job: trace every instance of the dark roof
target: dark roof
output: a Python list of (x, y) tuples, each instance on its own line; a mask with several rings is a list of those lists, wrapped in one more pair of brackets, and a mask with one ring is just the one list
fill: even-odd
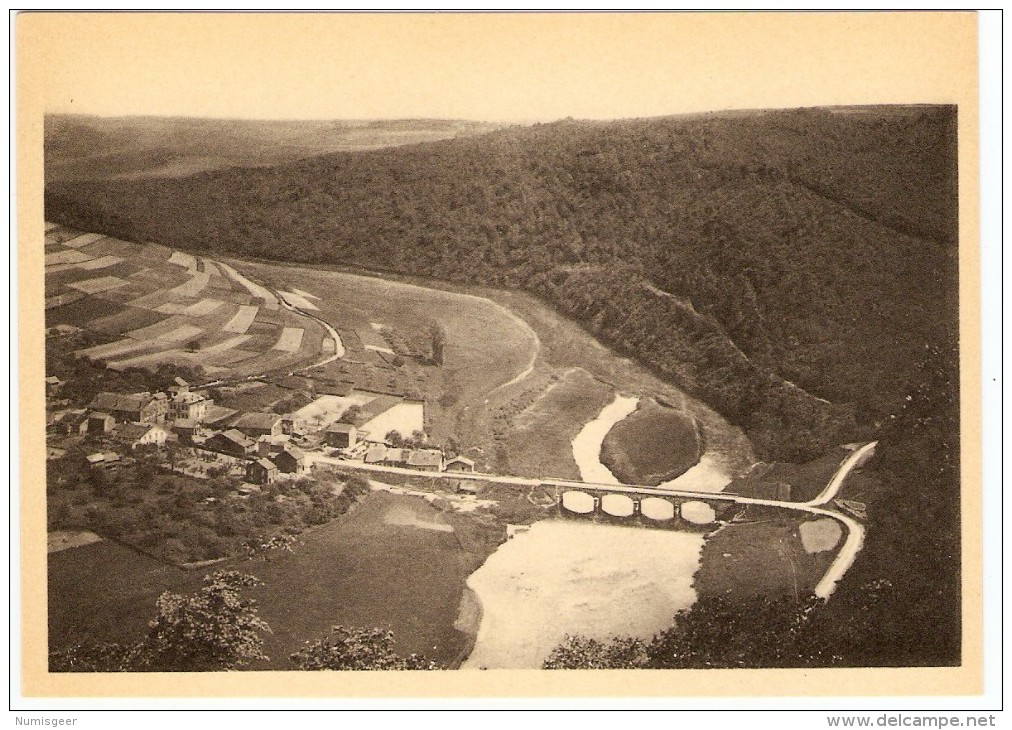
[(229, 430), (215, 434), (209, 439), (209, 441), (220, 437), (228, 440), (245, 448), (250, 448), (255, 444), (241, 432), (234, 429), (229, 429)]
[(442, 464), (442, 453), (436, 449), (423, 449), (410, 452), (407, 463), (412, 466), (438, 466)]
[(115, 421), (115, 418), (110, 414), (103, 412), (97, 411), (93, 411), (89, 413), (85, 416), (89, 419), (94, 418), (99, 418), (106, 421), (110, 420)]
[(116, 433), (117, 438), (130, 441), (135, 441), (141, 438), (155, 427), (149, 424), (126, 424), (118, 429)]
[(232, 425), (234, 429), (250, 428), (255, 429), (271, 429), (281, 420), (281, 416), (275, 413), (261, 412), (252, 412), (242, 414)]
[(176, 419), (173, 424), (174, 428), (187, 430), (191, 430), (197, 427), (197, 422), (192, 419), (183, 418), (181, 419)]
[(96, 410), (113, 411), (138, 411), (150, 402), (154, 397), (149, 393), (126, 394), (107, 392), (101, 392), (95, 396), (89, 407)]
[(448, 460), (446, 463), (447, 466), (454, 463), (462, 463), (472, 467), (474, 467), (476, 463), (472, 460), (464, 456), (457, 456), (452, 459)]
[(350, 433), (355, 428), (353, 425), (345, 423), (333, 422), (326, 429), (326, 433)]
[(239, 411), (218, 405), (212, 403), (208, 405), (203, 421), (209, 424), (213, 424), (224, 421), (233, 416)]
[(305, 453), (294, 447), (289, 447), (279, 452), (272, 457), (271, 457), (275, 462), (285, 456), (287, 456), (297, 462), (301, 462), (305, 460)]

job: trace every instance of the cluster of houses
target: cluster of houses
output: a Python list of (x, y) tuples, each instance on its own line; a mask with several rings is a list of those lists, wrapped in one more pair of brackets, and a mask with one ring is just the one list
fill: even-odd
[[(304, 425), (296, 415), (267, 412), (240, 412), (218, 406), (203, 392), (193, 390), (180, 379), (168, 392), (115, 393), (101, 391), (86, 408), (60, 412), (51, 418), (47, 430), (55, 434), (100, 436), (131, 450), (148, 445), (159, 446), (171, 441), (231, 457), (244, 463), (246, 481), (256, 485), (271, 484), (282, 475), (302, 476), (310, 471), (313, 463), (295, 443), (303, 435)], [(475, 463), (462, 455), (445, 461), (442, 450), (431, 448), (396, 448), (359, 430), (352, 424), (336, 422), (326, 427), (320, 435), (324, 443), (368, 464), (402, 467), (429, 472), (474, 472)], [(121, 456), (116, 451), (104, 451), (89, 455), (88, 461), (94, 467), (109, 467), (121, 464)]]
[[(245, 460), (246, 479), (256, 484), (270, 484), (281, 474), (301, 475), (309, 471), (310, 466), (303, 452), (289, 442), (298, 427), (295, 416), (261, 412), (241, 413), (215, 405), (210, 397), (200, 392), (191, 390), (185, 382), (180, 381), (166, 392), (129, 393), (101, 392), (85, 408), (64, 411), (53, 416), (47, 426), (48, 431), (55, 434), (101, 436), (132, 450), (145, 445), (161, 446), (170, 440)], [(121, 463), (121, 457), (116, 451), (104, 451), (88, 455), (87, 460), (93, 466), (109, 467)], [(227, 429), (217, 430), (216, 425), (228, 423)]]
[[(419, 471), (434, 472), (446, 471), (451, 472), (474, 472), (475, 462), (467, 457), (459, 456), (446, 461), (441, 450), (433, 448), (410, 448), (392, 447), (386, 444), (373, 441), (367, 444), (363, 456), (363, 461), (367, 464), (412, 468)], [(354, 451), (359, 445), (359, 433), (355, 426), (343, 423), (333, 423), (324, 430), (324, 441), (328, 446), (347, 451)]]

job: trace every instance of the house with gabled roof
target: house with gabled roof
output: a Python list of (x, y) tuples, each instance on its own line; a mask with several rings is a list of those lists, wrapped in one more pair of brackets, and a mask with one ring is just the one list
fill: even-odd
[(254, 438), (265, 435), (274, 436), (282, 435), (282, 417), (276, 413), (262, 412), (249, 412), (241, 415), (233, 422), (232, 428)]
[(265, 458), (261, 457), (248, 463), (246, 467), (246, 479), (255, 484), (270, 484), (274, 482), (278, 476), (279, 470), (276, 464)]
[(301, 450), (293, 446), (289, 446), (280, 452), (270, 457), (271, 461), (276, 465), (281, 473), (299, 475), (307, 473), (310, 469), (310, 464), (305, 455)]
[(441, 451), (437, 449), (418, 449), (410, 452), (407, 462), (408, 467), (423, 471), (436, 472), (441, 471), (443, 464), (443, 456)]
[(165, 443), (169, 436), (169, 431), (158, 424), (147, 424), (138, 423), (134, 424), (125, 424), (115, 431), (115, 438), (133, 449), (146, 445), (154, 445), (159, 446)]
[(475, 467), (475, 462), (467, 457), (461, 456), (457, 456), (452, 459), (448, 460), (445, 464), (444, 470), (448, 472), (473, 472)]
[(159, 423), (165, 420), (168, 410), (168, 400), (162, 392), (154, 394), (147, 392), (129, 394), (109, 392), (99, 392), (89, 405), (90, 409), (111, 414), (120, 421), (133, 422)]
[(237, 457), (244, 457), (253, 452), (257, 445), (243, 433), (234, 429), (230, 429), (212, 435), (204, 441), (204, 448)]

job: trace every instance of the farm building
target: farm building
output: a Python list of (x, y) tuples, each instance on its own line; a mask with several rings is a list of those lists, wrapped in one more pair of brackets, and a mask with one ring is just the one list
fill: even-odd
[(418, 449), (410, 452), (407, 462), (408, 466), (422, 471), (437, 472), (441, 470), (443, 463), (442, 451), (435, 449)]
[(281, 422), (282, 418), (279, 414), (264, 412), (243, 413), (232, 425), (233, 429), (255, 438), (263, 435), (277, 436), (282, 434)]
[(47, 432), (69, 435), (77, 434), (82, 435), (87, 432), (87, 426), (88, 414), (86, 409), (78, 409), (68, 411), (58, 412), (53, 414), (47, 418)]
[(301, 475), (306, 473), (310, 470), (310, 465), (304, 453), (300, 450), (294, 447), (289, 447), (270, 458), (278, 468), (281, 473)]
[(153, 394), (147, 392), (131, 394), (100, 392), (89, 405), (90, 409), (109, 413), (119, 420), (129, 422), (159, 423), (165, 420), (168, 410), (168, 401), (165, 395), (161, 393)]
[(286, 435), (293, 435), (303, 433), (304, 429), (304, 423), (302, 418), (293, 413), (287, 413), (282, 416), (281, 425), (282, 433)]
[(287, 445), (289, 440), (287, 436), (282, 435), (280, 436), (262, 436), (257, 439), (256, 446), (258, 455), (267, 457), (279, 453), (284, 450)]
[(90, 466), (102, 468), (115, 468), (121, 461), (121, 457), (117, 452), (99, 452), (88, 455), (86, 460)]
[(163, 445), (169, 436), (169, 431), (160, 425), (154, 424), (126, 424), (117, 430), (115, 435), (116, 439), (128, 445), (133, 449), (145, 445)]
[(111, 432), (115, 425), (115, 419), (110, 414), (101, 412), (93, 412), (88, 415), (86, 423), (85, 430), (88, 434), (102, 434)]
[(365, 463), (372, 464), (377, 464), (385, 461), (387, 452), (387, 448), (381, 444), (375, 444), (369, 446), (364, 458)]
[(447, 461), (445, 465), (445, 471), (450, 472), (467, 472), (469, 473), (474, 471), (475, 463), (473, 460), (463, 456), (458, 456)]
[(325, 441), (330, 447), (347, 449), (355, 446), (357, 439), (357, 429), (353, 425), (342, 423), (332, 423), (324, 432)]
[(274, 482), (278, 474), (278, 467), (272, 462), (265, 458), (259, 458), (247, 464), (246, 471), (246, 479), (255, 484), (270, 484)]
[(188, 390), (179, 390), (169, 402), (169, 418), (173, 420), (184, 419), (200, 422), (206, 418), (208, 406), (214, 403), (204, 395)]
[(255, 443), (244, 434), (234, 429), (223, 432), (217, 433), (205, 440), (204, 445), (207, 449), (243, 458), (255, 450)]
[(214, 404), (213, 401), (207, 407), (205, 416), (202, 423), (209, 427), (219, 427), (233, 417), (238, 411), (233, 409)]
[(393, 466), (405, 466), (408, 460), (409, 451), (402, 448), (387, 448), (384, 460), (385, 464)]
[(200, 423), (189, 419), (177, 419), (172, 423), (172, 428), (181, 442), (187, 443), (192, 442), (193, 438), (202, 434), (202, 427)]

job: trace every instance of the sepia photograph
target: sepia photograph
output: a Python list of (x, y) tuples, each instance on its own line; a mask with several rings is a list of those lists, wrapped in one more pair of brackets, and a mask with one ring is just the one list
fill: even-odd
[[(975, 13), (354, 14), (25, 13), (17, 18), (25, 99), (19, 120), (36, 190), (19, 202), (21, 286), (23, 347), (38, 360), (22, 383), (22, 435), (34, 445), (22, 486), (22, 561), (23, 663), (41, 695), (215, 694), (213, 681), (273, 696), (304, 687), (341, 694), (403, 682), (422, 694), (512, 694), (501, 670), (521, 670), (517, 687), (608, 694), (606, 675), (653, 695), (686, 691), (802, 694), (853, 681), (867, 693), (980, 689), (979, 577), (979, 403), (975, 236), (976, 102)], [(876, 670), (952, 670), (925, 685)], [(841, 670), (808, 685), (811, 670)]]

